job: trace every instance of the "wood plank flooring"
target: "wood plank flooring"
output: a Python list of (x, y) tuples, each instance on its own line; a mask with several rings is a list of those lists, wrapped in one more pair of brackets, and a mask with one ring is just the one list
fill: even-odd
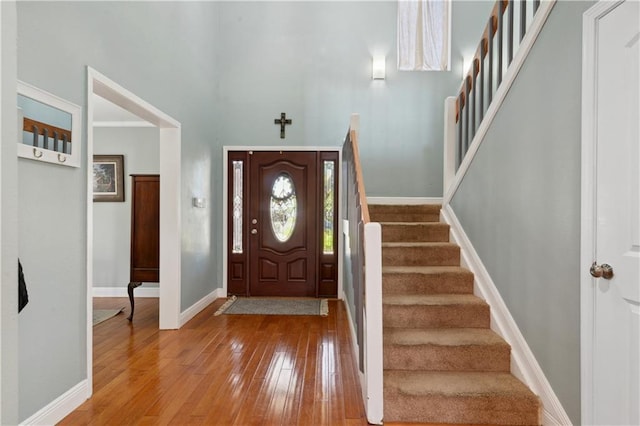
[[(127, 322), (128, 309), (123, 313), (94, 327), (94, 395), (62, 421), (61, 425), (292, 425), (367, 425), (366, 421), (345, 308), (341, 301), (329, 300), (329, 317), (311, 316), (212, 315), (225, 300), (217, 300), (179, 330), (158, 331), (158, 299), (137, 298), (134, 324)], [(96, 298), (93, 309), (105, 309), (129, 305), (126, 298)]]

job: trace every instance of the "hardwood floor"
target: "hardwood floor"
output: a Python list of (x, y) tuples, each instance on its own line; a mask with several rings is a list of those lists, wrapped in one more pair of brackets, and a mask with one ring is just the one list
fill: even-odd
[[(127, 322), (128, 309), (123, 313), (94, 327), (94, 395), (62, 421), (61, 425), (311, 425), (367, 425), (351, 343), (347, 316), (343, 302), (329, 300), (329, 316), (282, 316), (212, 315), (225, 300), (217, 300), (179, 330), (158, 331), (158, 299), (137, 298), (134, 324)], [(100, 298), (94, 300), (94, 310), (128, 306), (128, 299)]]

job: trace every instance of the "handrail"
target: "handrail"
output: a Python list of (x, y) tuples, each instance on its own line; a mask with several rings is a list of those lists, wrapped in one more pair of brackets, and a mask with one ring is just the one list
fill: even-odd
[[(453, 190), (452, 180), (458, 182), (468, 166), (468, 152), (477, 150), (476, 136), (482, 139), (487, 129), (487, 122), (491, 121), (515, 78), (527, 54), (540, 31), (556, 0), (497, 0), (491, 12), (470, 65), (454, 97), (448, 98), (445, 102), (445, 150), (443, 184), (444, 205)], [(462, 174), (457, 172), (462, 168)]]
[(360, 159), (358, 142), (359, 122), (359, 115), (353, 113), (351, 120), (349, 132), (349, 138), (353, 151), (353, 157), (355, 169), (356, 179), (362, 212), (362, 218), (365, 224), (370, 222), (370, 218), (364, 185), (364, 179)]
[(354, 346), (356, 347), (359, 375), (368, 422), (372, 424), (382, 424), (383, 410), (383, 371), (382, 348), (382, 275), (381, 232), (380, 223), (370, 222), (358, 145), (359, 116), (354, 114), (342, 150), (343, 174), (342, 181), (344, 198), (343, 215), (345, 222), (343, 230), (345, 237), (344, 266), (346, 271), (343, 288), (347, 299), (356, 308), (351, 321), (354, 327)]

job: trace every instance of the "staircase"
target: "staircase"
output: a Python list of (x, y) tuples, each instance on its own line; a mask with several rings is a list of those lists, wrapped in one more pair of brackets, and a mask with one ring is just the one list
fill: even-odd
[(384, 422), (515, 425), (540, 425), (540, 400), (522, 383), (510, 374), (510, 346), (490, 329), (490, 308), (484, 301), (473, 295), (473, 274), (460, 266), (460, 247), (449, 241), (449, 225), (439, 222), (440, 205), (369, 205), (371, 220), (382, 224), (384, 381)]

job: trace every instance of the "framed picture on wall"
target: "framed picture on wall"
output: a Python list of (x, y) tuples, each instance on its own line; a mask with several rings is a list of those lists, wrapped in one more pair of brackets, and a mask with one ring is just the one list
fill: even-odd
[(124, 155), (93, 155), (93, 202), (124, 202)]

